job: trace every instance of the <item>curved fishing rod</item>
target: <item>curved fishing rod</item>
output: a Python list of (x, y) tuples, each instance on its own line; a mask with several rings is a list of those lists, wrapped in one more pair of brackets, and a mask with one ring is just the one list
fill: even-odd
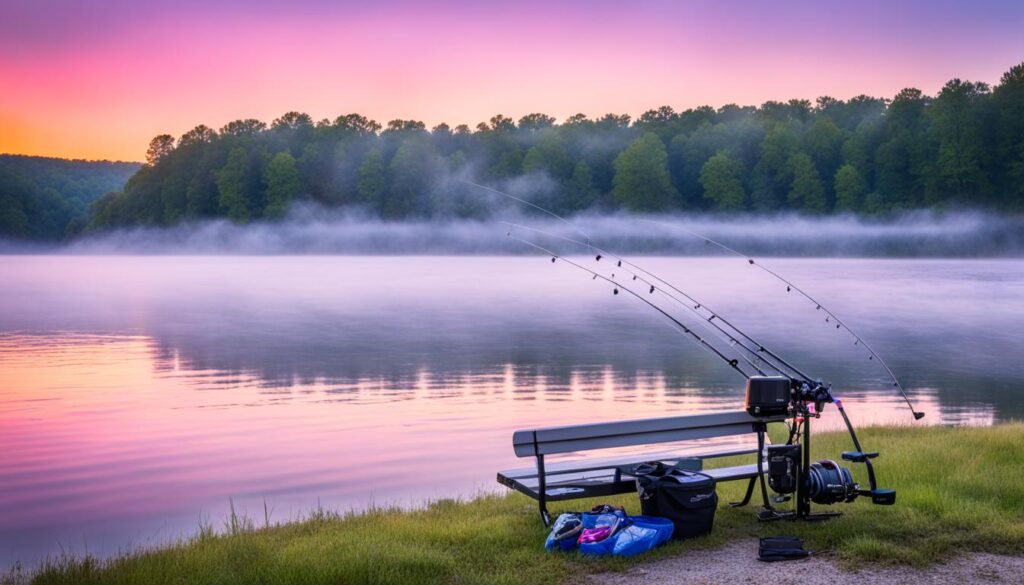
[[(764, 347), (751, 339), (722, 317), (698, 300), (640, 267), (595, 245), (533, 227), (507, 221), (499, 222), (511, 227), (531, 231), (552, 238), (587, 247), (598, 253), (598, 260), (603, 255), (618, 260), (618, 267), (631, 267), (661, 282), (677, 292), (693, 304), (687, 303), (643, 277), (626, 268), (622, 271), (650, 287), (650, 293), (658, 292), (696, 315), (701, 321), (719, 331), (734, 349), (738, 346), (753, 356), (757, 360), (784, 376), (791, 377), (791, 373), (759, 354), (767, 351)], [(717, 324), (716, 318), (760, 348), (756, 350), (748, 346)], [(767, 375), (758, 365), (737, 349), (738, 355), (761, 375)], [(703, 315), (698, 309), (703, 309), (712, 316)], [(801, 375), (798, 370), (785, 364), (793, 371)]]
[[(548, 215), (560, 221), (585, 237), (585, 242), (550, 234), (546, 234), (585, 246), (597, 252), (597, 260), (600, 260), (602, 254), (616, 259), (620, 264), (625, 264), (645, 274), (685, 297), (699, 307), (704, 307), (712, 316), (706, 320), (710, 323), (715, 319), (722, 321), (725, 325), (752, 344), (758, 347), (757, 353), (745, 345), (739, 344), (754, 355), (761, 353), (769, 355), (791, 371), (787, 374), (775, 364), (758, 355), (758, 358), (780, 373), (793, 379), (793, 374), (807, 382), (814, 383), (813, 379), (805, 373), (791, 364), (762, 344), (758, 342), (716, 312), (658, 276), (627, 260), (600, 248), (593, 244), (589, 235), (560, 215), (539, 205), (496, 189), (465, 180), (459, 179), (462, 183), (473, 186), (527, 205)], [(538, 230), (524, 226), (519, 226), (529, 229), (543, 233)], [(654, 286), (650, 281), (644, 280), (650, 286)]]
[(586, 272), (615, 286), (614, 294), (618, 294), (619, 289), (629, 293), (666, 317), (680, 329), (682, 333), (691, 336), (700, 346), (709, 351), (724, 361), (733, 369), (746, 378), (751, 376), (740, 368), (738, 360), (726, 356), (717, 348), (687, 326), (660, 307), (648, 300), (638, 293), (615, 280), (583, 266), (549, 249), (530, 241), (513, 235), (509, 232), (507, 236), (512, 239), (532, 247), (550, 256), (553, 262), (559, 260)]
[(887, 373), (909, 407), (915, 419), (919, 420), (925, 416), (925, 412), (916, 410), (895, 374), (879, 355), (870, 347), (866, 341), (855, 332), (835, 314), (806, 292), (793, 283), (749, 256), (722, 243), (683, 227), (647, 219), (639, 219), (639, 221), (686, 232), (698, 238), (702, 239), (705, 243), (714, 245), (736, 256), (746, 259), (749, 265), (757, 267), (783, 283), (787, 285), (787, 292), (794, 290), (808, 300), (816, 305), (816, 309), (824, 311), (827, 315), (826, 322), (835, 321), (837, 329), (844, 328), (855, 340), (855, 345), (861, 345), (869, 352), (869, 360), (876, 360)]

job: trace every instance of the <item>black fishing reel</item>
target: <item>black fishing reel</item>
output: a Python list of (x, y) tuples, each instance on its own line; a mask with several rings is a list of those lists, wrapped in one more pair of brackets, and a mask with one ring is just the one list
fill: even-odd
[(807, 495), (811, 501), (818, 504), (827, 505), (843, 502), (853, 502), (860, 494), (860, 485), (855, 482), (849, 469), (842, 467), (833, 460), (823, 460), (811, 464), (808, 470), (807, 485)]
[(842, 467), (834, 461), (824, 460), (810, 464), (805, 477), (800, 479), (801, 446), (797, 444), (789, 445), (774, 445), (767, 447), (768, 486), (775, 492), (781, 495), (791, 494), (797, 491), (802, 480), (807, 498), (813, 503), (827, 505), (843, 502), (853, 502), (861, 493), (860, 486), (854, 479), (849, 469)]
[(825, 404), (833, 402), (833, 398), (828, 387), (819, 382), (813, 384), (805, 382), (798, 384), (794, 384), (793, 395), (793, 400), (796, 406), (796, 410), (801, 410), (800, 406), (814, 403), (814, 414), (821, 414)]

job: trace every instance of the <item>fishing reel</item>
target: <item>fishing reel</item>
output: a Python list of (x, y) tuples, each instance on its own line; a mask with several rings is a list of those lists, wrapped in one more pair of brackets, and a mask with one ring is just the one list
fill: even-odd
[(804, 415), (812, 414), (819, 417), (824, 408), (825, 404), (833, 402), (829, 387), (824, 385), (820, 381), (812, 384), (805, 382), (798, 384), (794, 383), (793, 396), (793, 401), (795, 405), (794, 410), (798, 412), (803, 411), (808, 411), (805, 405), (813, 404), (814, 408), (813, 412), (803, 412)]
[(859, 484), (854, 480), (850, 469), (841, 466), (836, 462), (828, 459), (809, 464), (804, 478), (800, 478), (802, 449), (799, 444), (767, 446), (767, 479), (769, 487), (777, 494), (786, 495), (797, 492), (801, 484), (808, 500), (816, 504), (827, 505), (844, 502), (853, 502), (862, 492)]

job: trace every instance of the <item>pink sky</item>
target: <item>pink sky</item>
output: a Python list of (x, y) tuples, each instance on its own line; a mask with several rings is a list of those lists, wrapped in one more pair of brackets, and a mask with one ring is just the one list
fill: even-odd
[(472, 125), (498, 113), (516, 117), (539, 110), (561, 119), (578, 111), (594, 116), (610, 112), (635, 114), (666, 103), (679, 110), (704, 104), (759, 104), (769, 99), (812, 98), (826, 94), (844, 99), (861, 93), (887, 97), (910, 85), (933, 94), (951, 77), (996, 83), (1001, 73), (1024, 58), (1024, 3), (904, 2), (897, 9), (882, 3), (827, 10), (812, 2), (762, 3), (733, 2), (521, 3), (448, 2), (436, 6), (386, 2), (371, 8), (316, 0), (280, 4), (273, 0), (211, 4), (190, 0), (172, 5), (60, 0), (17, 1), (0, 32), (0, 152), (86, 158), (141, 160), (150, 137), (163, 132), (179, 135), (201, 122), (216, 128), (233, 119), (255, 117), (268, 122), (288, 110), (301, 110), (318, 119), (356, 111), (382, 122), (398, 117)]

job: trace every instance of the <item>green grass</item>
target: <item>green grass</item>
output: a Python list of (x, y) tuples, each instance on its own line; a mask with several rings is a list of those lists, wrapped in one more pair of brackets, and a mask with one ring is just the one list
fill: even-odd
[[(881, 486), (898, 489), (898, 503), (891, 507), (874, 506), (866, 501), (830, 507), (845, 512), (842, 517), (824, 523), (756, 522), (756, 505), (740, 509), (724, 508), (724, 502), (740, 498), (746, 482), (730, 482), (719, 486), (721, 500), (712, 537), (674, 543), (636, 559), (586, 559), (573, 554), (548, 554), (541, 548), (546, 532), (538, 520), (535, 502), (517, 494), (486, 496), (464, 502), (441, 500), (420, 511), (374, 510), (365, 513), (337, 515), (318, 511), (304, 521), (256, 530), (244, 520), (231, 519), (224, 534), (205, 529), (195, 538), (163, 549), (136, 552), (105, 562), (92, 559), (53, 559), (30, 573), (12, 572), (1, 580), (5, 583), (318, 583), (566, 583), (582, 572), (615, 571), (694, 548), (718, 546), (733, 540), (775, 534), (792, 534), (804, 537), (810, 549), (832, 549), (841, 564), (860, 562), (925, 566), (965, 550), (1024, 555), (1024, 424), (1015, 423), (986, 428), (887, 427), (862, 429), (864, 447), (883, 451), (877, 462)], [(812, 443), (818, 455), (837, 458), (840, 451), (851, 449), (845, 434), (816, 435)], [(610, 499), (633, 513), (639, 512), (635, 495)], [(552, 507), (553, 512), (591, 507), (594, 501), (575, 501)]]

